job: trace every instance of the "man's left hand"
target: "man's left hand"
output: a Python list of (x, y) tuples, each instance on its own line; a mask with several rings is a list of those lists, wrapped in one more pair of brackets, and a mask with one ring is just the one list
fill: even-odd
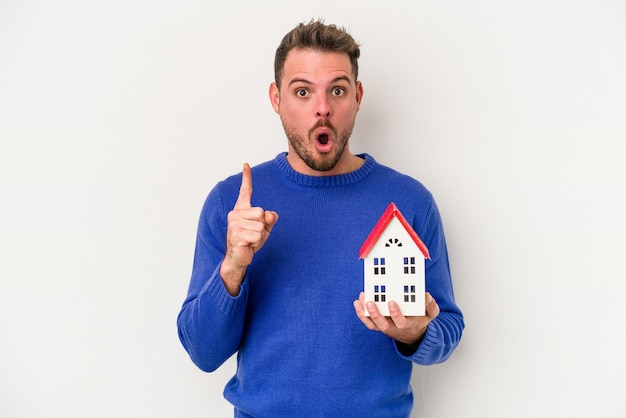
[[(411, 316), (407, 317), (403, 316), (397, 303), (393, 301), (388, 303), (390, 317), (383, 316), (379, 311), (375, 303), (371, 301), (365, 302), (363, 292), (361, 292), (358, 300), (353, 302), (356, 313), (359, 318), (368, 329), (375, 331), (379, 331), (391, 338), (399, 342), (409, 345), (414, 345), (422, 339), (430, 322), (439, 315), (440, 310), (438, 305), (428, 291), (425, 295), (426, 301), (426, 316)], [(369, 317), (365, 315), (365, 308), (369, 314)]]

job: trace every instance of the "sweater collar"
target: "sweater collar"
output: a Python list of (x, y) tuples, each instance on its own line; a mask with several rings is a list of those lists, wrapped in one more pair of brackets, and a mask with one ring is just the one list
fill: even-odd
[(297, 172), (291, 167), (286, 158), (288, 152), (284, 152), (277, 155), (274, 161), (283, 175), (292, 182), (300, 186), (319, 188), (328, 187), (336, 187), (343, 186), (355, 183), (361, 180), (370, 174), (376, 165), (376, 161), (367, 153), (356, 155), (364, 160), (363, 165), (357, 170), (345, 174), (328, 176), (311, 176), (302, 174)]

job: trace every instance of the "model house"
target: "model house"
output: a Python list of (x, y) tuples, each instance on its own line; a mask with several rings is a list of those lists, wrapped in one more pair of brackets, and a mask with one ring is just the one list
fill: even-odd
[(393, 300), (398, 304), (404, 316), (425, 316), (425, 260), (430, 258), (428, 250), (418, 235), (401, 213), (396, 205), (392, 202), (387, 208), (361, 247), (359, 254), (359, 258), (364, 260), (364, 292), (366, 301), (374, 301), (383, 315), (389, 316), (388, 302)]

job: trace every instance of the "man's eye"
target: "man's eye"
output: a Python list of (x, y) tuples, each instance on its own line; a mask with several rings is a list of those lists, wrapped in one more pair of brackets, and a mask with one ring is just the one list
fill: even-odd
[(307, 90), (303, 89), (300, 89), (296, 90), (296, 95), (299, 97), (306, 97), (308, 94)]
[(345, 89), (338, 87), (337, 87), (332, 90), (332, 94), (336, 96), (340, 96), (344, 94), (345, 93)]

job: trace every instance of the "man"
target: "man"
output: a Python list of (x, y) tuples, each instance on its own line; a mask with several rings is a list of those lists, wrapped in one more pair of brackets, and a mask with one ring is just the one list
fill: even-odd
[[(190, 287), (178, 318), (179, 338), (195, 364), (202, 370), (212, 371), (237, 352), (237, 372), (225, 387), (224, 396), (235, 406), (235, 417), (409, 417), (413, 401), (410, 383), (412, 363), (427, 365), (445, 361), (457, 346), (464, 327), (463, 316), (454, 299), (444, 234), (437, 207), (430, 193), (418, 181), (377, 163), (370, 154), (355, 155), (350, 152), (349, 140), (363, 95), (363, 87), (358, 78), (359, 46), (345, 30), (317, 21), (299, 25), (285, 36), (277, 50), (275, 61), (275, 81), (269, 88), (270, 103), (281, 119), (288, 139), (288, 152), (252, 169), (245, 163), (242, 173), (220, 181), (210, 193), (202, 209)], [(373, 302), (363, 300), (363, 265), (358, 259), (359, 248), (389, 203), (394, 201), (429, 249), (431, 259), (426, 261), (426, 316), (405, 318), (394, 301), (389, 302), (390, 317), (382, 316)]]

